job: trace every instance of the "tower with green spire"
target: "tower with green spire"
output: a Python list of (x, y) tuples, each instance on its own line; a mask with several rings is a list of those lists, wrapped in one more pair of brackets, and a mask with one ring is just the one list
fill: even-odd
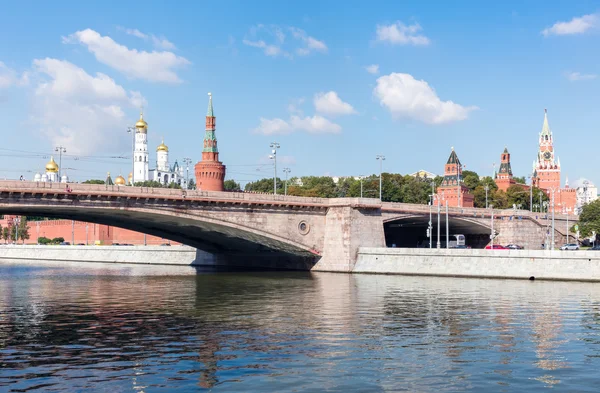
[(212, 94), (208, 93), (209, 99), (206, 117), (206, 125), (203, 143), (202, 160), (195, 165), (195, 174), (197, 187), (199, 190), (214, 191), (224, 191), (225, 166), (219, 160), (219, 154), (216, 135), (216, 118), (214, 114), (212, 99)]

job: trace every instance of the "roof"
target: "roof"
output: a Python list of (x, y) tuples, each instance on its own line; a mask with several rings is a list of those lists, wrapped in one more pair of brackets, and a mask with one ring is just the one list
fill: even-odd
[(209, 101), (208, 105), (207, 114), (206, 116), (209, 117), (214, 117), (214, 114), (212, 102), (212, 94), (210, 93), (208, 93), (209, 97)]
[(552, 133), (550, 128), (549, 125), (547, 117), (547, 110), (545, 110), (544, 120), (542, 130), (540, 135), (542, 136), (549, 135), (547, 136), (552, 136)]
[(420, 170), (410, 174), (408, 175), (414, 177), (429, 178), (433, 178), (437, 177), (437, 175), (428, 171), (424, 170)]
[(452, 149), (452, 151), (448, 159), (447, 164), (459, 164), (460, 166), (460, 161), (454, 149)]

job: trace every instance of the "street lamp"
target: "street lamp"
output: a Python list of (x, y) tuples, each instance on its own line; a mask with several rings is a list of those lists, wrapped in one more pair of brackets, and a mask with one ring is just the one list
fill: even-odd
[(433, 194), (429, 195), (430, 199), (429, 204), (429, 211), (430, 215), (429, 219), (427, 232), (427, 236), (429, 239), (429, 247), (431, 250), (432, 246), (432, 212), (433, 198)]
[(269, 145), (272, 149), (272, 153), (269, 157), (269, 158), (274, 160), (274, 179), (273, 177), (274, 183), (274, 193), (276, 196), (277, 192), (277, 166), (276, 162), (277, 150), (278, 149), (280, 148), (280, 144), (276, 142), (273, 142)]
[(488, 207), (488, 196), (489, 186), (490, 185), (486, 184), (484, 190), (485, 188), (485, 196), (486, 200), (485, 204), (487, 210)]
[(529, 176), (530, 182), (530, 212), (533, 212), (533, 174)]
[(466, 166), (467, 165), (462, 165), (457, 159), (457, 193), (458, 191), (457, 200), (457, 207), (462, 207), (460, 206), (461, 200), (461, 191), (460, 176), (462, 168), (465, 168)]
[(491, 248), (493, 251), (494, 239), (495, 235), (494, 230), (494, 214), (493, 205), (490, 205), (491, 213), (491, 232), (490, 236), (491, 242)]
[(360, 197), (363, 198), (363, 183), (364, 175), (360, 175), (359, 177), (360, 183)]
[(287, 196), (287, 191), (288, 175), (291, 171), (291, 169), (289, 168), (284, 168), (283, 171), (285, 174), (284, 194), (285, 195)]
[(382, 200), (382, 166), (384, 159), (385, 161), (385, 156), (383, 155), (377, 155), (376, 158), (380, 163), (380, 169), (379, 194), (379, 198), (381, 202)]
[(15, 230), (15, 244), (19, 243), (18, 242), (18, 226), (20, 225), (21, 219), (20, 217), (15, 217), (13, 221), (14, 222)]
[(62, 181), (61, 180), (62, 162), (62, 154), (65, 153), (66, 153), (66, 148), (62, 146), (57, 146), (55, 149), (55, 151), (59, 153), (59, 163), (58, 182)]
[(183, 161), (186, 166), (186, 189), (189, 189), (189, 166), (192, 162), (193, 161), (189, 158), (184, 158)]
[(551, 188), (551, 198), (552, 218), (552, 224), (551, 231), (552, 229), (551, 240), (551, 246), (553, 251), (555, 247), (555, 192), (556, 188)]
[(131, 175), (132, 173), (131, 184), (129, 185), (133, 186), (134, 182), (135, 161), (135, 127), (127, 127), (127, 132), (132, 134), (132, 168)]

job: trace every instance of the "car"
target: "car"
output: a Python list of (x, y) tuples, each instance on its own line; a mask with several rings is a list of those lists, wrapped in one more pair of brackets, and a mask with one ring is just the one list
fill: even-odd
[(600, 245), (596, 245), (589, 249), (590, 250), (600, 251)]
[(450, 248), (455, 249), (468, 249), (471, 247), (464, 245), (458, 245), (454, 246), (450, 247)]
[(70, 242), (64, 241), (59, 244), (61, 245), (70, 245)]
[(579, 245), (577, 244), (572, 243), (568, 244), (564, 244), (564, 245), (560, 247), (560, 250), (579, 250)]
[(506, 247), (498, 244), (493, 244), (495, 245), (488, 245), (484, 248), (487, 249), (492, 249), (497, 250), (495, 249), (502, 250), (506, 250), (510, 249)]
[(516, 244), (510, 244), (505, 246), (507, 247), (505, 248), (511, 249), (520, 250), (524, 249), (524, 247)]

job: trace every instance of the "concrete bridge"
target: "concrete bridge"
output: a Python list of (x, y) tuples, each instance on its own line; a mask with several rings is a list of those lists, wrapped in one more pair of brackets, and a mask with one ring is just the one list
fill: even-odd
[[(351, 271), (356, 259), (358, 247), (383, 247), (389, 245), (412, 247), (424, 236), (429, 216), (429, 207), (425, 205), (382, 203), (377, 199), (357, 198), (311, 198), (264, 194), (197, 191), (121, 186), (70, 184), (67, 192), (65, 184), (36, 182), (0, 181), (0, 214), (10, 214), (70, 219), (114, 226), (146, 233), (186, 244), (219, 256), (227, 264), (247, 266), (258, 260), (262, 267), (292, 267), (334, 271)], [(539, 248), (546, 230), (545, 222), (533, 213), (509, 210), (493, 212), (500, 220), (495, 220), (501, 243), (517, 242), (532, 248)], [(490, 233), (490, 210), (450, 208), (449, 212), (451, 233), (464, 233), (478, 246), (485, 245), (484, 237)], [(557, 229), (564, 218), (556, 216)], [(441, 232), (446, 233), (444, 220)], [(436, 228), (437, 218), (436, 213), (433, 221)]]

